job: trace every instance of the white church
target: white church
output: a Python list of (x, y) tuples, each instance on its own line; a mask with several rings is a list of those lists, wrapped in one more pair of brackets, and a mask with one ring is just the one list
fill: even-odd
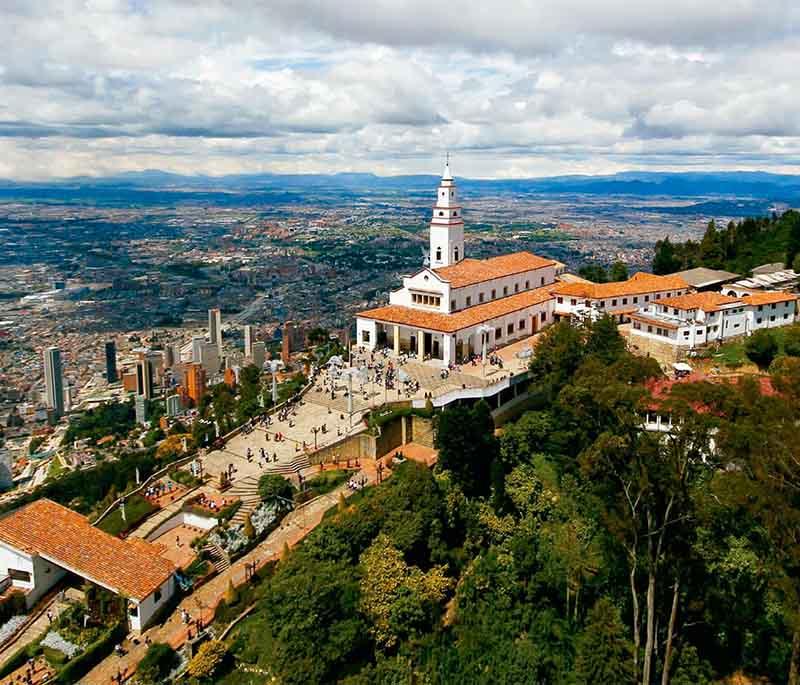
[(357, 345), (370, 349), (388, 346), (397, 354), (408, 353), (421, 360), (437, 360), (447, 365), (481, 353), (484, 344), (490, 350), (530, 336), (551, 322), (553, 312), (551, 288), (564, 268), (561, 263), (523, 251), (482, 260), (468, 258), (465, 253), (463, 215), (448, 162), (439, 186), (430, 226), (430, 265), (403, 279), (403, 287), (390, 293), (389, 305), (358, 313), (357, 318)]

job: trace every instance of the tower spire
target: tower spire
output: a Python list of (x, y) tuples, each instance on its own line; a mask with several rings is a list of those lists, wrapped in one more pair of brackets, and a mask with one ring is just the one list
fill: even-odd
[(452, 179), (452, 175), (451, 175), (449, 162), (450, 160), (450, 155), (449, 150), (446, 153), (446, 159), (444, 171), (443, 175), (443, 179), (449, 180)]

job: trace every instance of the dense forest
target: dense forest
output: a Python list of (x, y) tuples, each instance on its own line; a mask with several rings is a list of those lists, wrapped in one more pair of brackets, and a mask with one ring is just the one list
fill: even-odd
[(656, 243), (653, 264), (653, 273), (666, 274), (701, 266), (716, 269), (722, 269), (745, 275), (757, 265), (779, 262), (800, 272), (800, 212), (790, 210), (779, 216), (775, 214), (765, 218), (747, 218), (737, 223), (729, 222), (727, 227), (719, 228), (714, 221), (710, 222), (703, 237), (699, 242), (690, 240), (683, 243), (672, 243), (668, 237)]
[[(611, 319), (581, 326), (559, 323), (547, 329), (532, 365), (538, 391), (531, 409), (496, 433), (487, 404), (451, 408), (438, 415), (439, 464), (433, 471), (410, 461), (398, 466), (389, 480), (346, 501), (298, 547), (285, 553), (261, 587), (254, 611), (234, 630), (232, 648), (236, 663), (290, 685), (319, 683), (368, 684), (617, 684), (706, 685), (738, 677), (744, 682), (798, 683), (797, 663), (800, 650), (800, 446), (796, 437), (800, 409), (800, 360), (780, 356), (760, 382), (676, 384), (655, 403), (651, 384), (665, 382), (655, 361), (629, 354)], [(642, 415), (646, 410), (671, 414), (676, 424), (670, 436), (642, 431)], [(248, 682), (240, 667), (216, 680), (228, 684)]]

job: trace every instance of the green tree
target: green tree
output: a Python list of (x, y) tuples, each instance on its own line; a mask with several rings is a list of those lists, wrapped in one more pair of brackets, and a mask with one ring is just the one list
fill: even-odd
[(259, 496), (265, 501), (273, 500), (277, 498), (292, 499), (295, 489), (291, 482), (279, 474), (264, 474), (259, 478), (258, 487)]
[(490, 486), (491, 464), (498, 456), (498, 444), (494, 434), (494, 423), (488, 403), (480, 401), (470, 408), (464, 407), (454, 407), (445, 409), (437, 418), (436, 446), (439, 452), (438, 466), (451, 472), (466, 494), (473, 495), (487, 494)]
[(783, 345), (785, 354), (794, 357), (800, 357), (800, 325), (794, 325), (784, 329)]
[(548, 327), (542, 334), (535, 350), (535, 354), (529, 366), (538, 389), (545, 399), (553, 399), (561, 388), (568, 382), (580, 365), (585, 355), (583, 331), (580, 327), (573, 325), (568, 321), (562, 320)]
[(609, 278), (608, 280), (613, 282), (626, 281), (629, 277), (628, 269), (625, 263), (617, 259), (612, 265), (609, 271)]
[(749, 359), (761, 369), (768, 369), (777, 355), (779, 350), (778, 343), (773, 332), (767, 329), (756, 330), (745, 342), (745, 353)]
[(621, 685), (633, 683), (633, 674), (631, 668), (632, 647), (624, 636), (624, 630), (619, 611), (609, 599), (604, 597), (597, 601), (589, 613), (585, 627), (577, 641), (575, 661), (575, 685), (596, 685), (602, 683), (613, 683)]
[(581, 267), (578, 271), (579, 276), (595, 283), (604, 283), (609, 280), (607, 271), (602, 265), (596, 264), (588, 264)]
[(585, 345), (585, 352), (590, 355), (609, 365), (623, 357), (626, 349), (625, 341), (620, 334), (616, 322), (611, 315), (606, 314), (590, 325)]
[(163, 681), (171, 671), (179, 662), (178, 656), (174, 650), (167, 644), (157, 642), (150, 645), (145, 655), (139, 663), (136, 671), (137, 677), (141, 682), (147, 685), (155, 685)]
[(655, 249), (655, 253), (652, 266), (654, 274), (663, 275), (673, 273), (680, 270), (682, 267), (681, 261), (677, 258), (673, 244), (670, 242), (669, 237), (665, 237), (663, 240), (656, 242)]
[(722, 243), (722, 238), (716, 228), (715, 222), (711, 220), (708, 225), (700, 244), (700, 259), (703, 266), (714, 269), (718, 269), (722, 268), (724, 264), (723, 259), (724, 254)]

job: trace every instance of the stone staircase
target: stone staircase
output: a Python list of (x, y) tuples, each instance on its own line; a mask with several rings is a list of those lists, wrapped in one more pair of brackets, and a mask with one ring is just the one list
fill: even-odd
[(215, 544), (209, 543), (203, 547), (203, 551), (207, 553), (212, 564), (217, 572), (220, 573), (226, 570), (230, 567), (230, 560), (229, 558), (222, 548)]
[[(259, 505), (261, 501), (258, 491), (259, 476), (252, 475), (235, 480), (226, 494), (239, 499), (243, 502), (232, 518), (232, 524), (244, 524), (247, 518)], [(304, 454), (298, 454), (291, 462), (269, 464), (262, 470), (261, 474), (275, 474), (287, 477), (295, 475), (297, 471), (306, 469), (311, 466), (308, 456)]]

